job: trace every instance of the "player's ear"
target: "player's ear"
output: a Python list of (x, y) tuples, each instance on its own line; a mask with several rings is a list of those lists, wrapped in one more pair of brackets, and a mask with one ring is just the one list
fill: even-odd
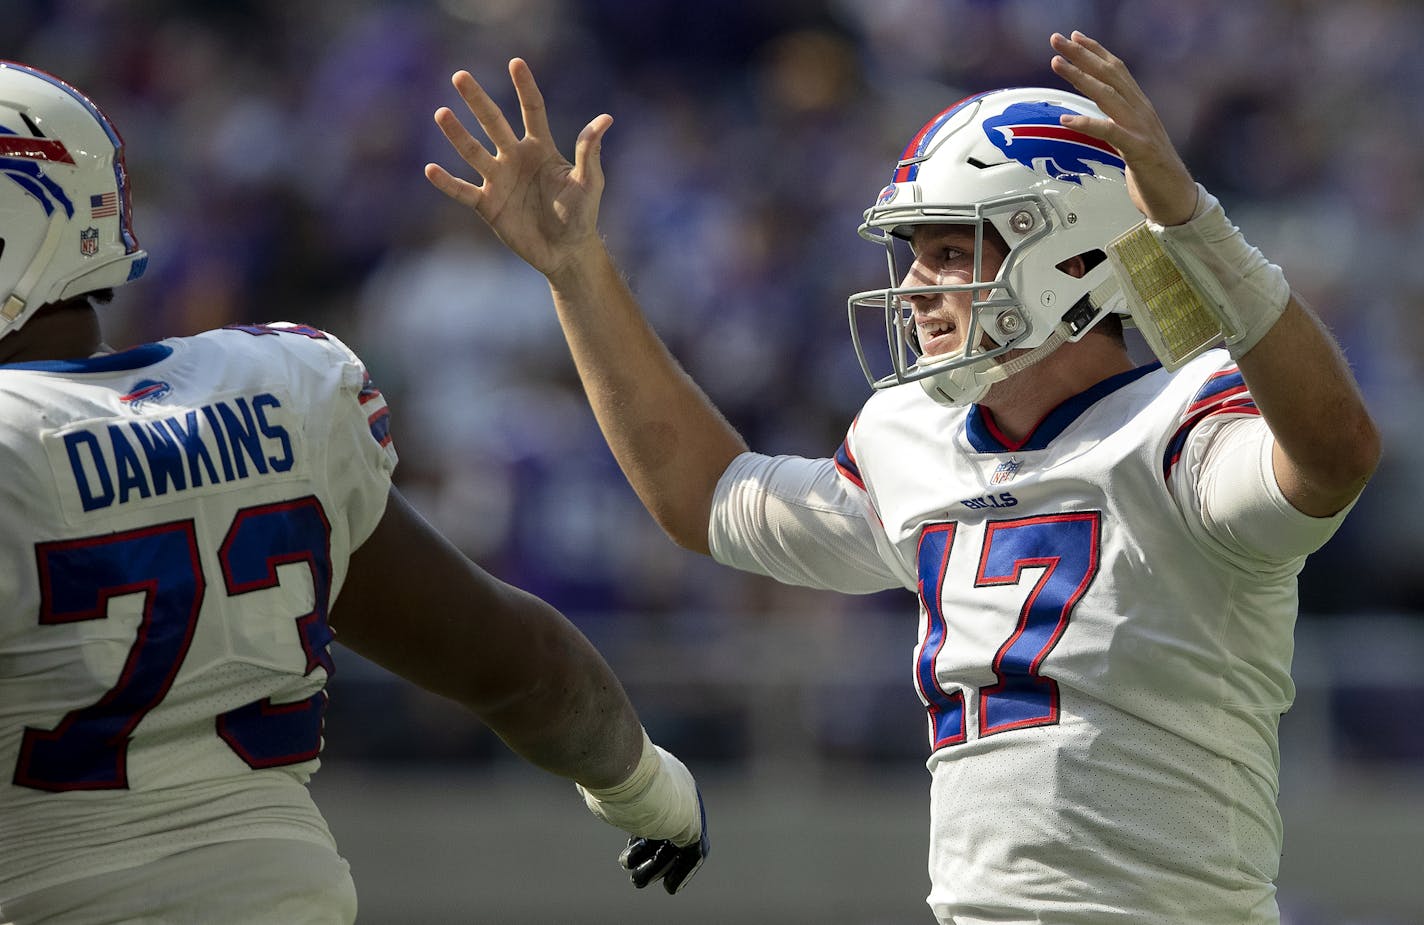
[(1086, 275), (1089, 268), (1082, 255), (1076, 255), (1056, 265), (1057, 269), (1075, 278), (1081, 278)]

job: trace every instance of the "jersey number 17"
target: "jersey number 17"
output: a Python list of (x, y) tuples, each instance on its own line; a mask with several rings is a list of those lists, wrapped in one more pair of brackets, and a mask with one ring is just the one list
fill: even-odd
[[(985, 736), (1010, 730), (1057, 723), (1059, 712), (1058, 683), (1040, 672), (1044, 661), (1066, 630), (1074, 608), (1091, 583), (1099, 567), (1100, 512), (1090, 511), (990, 522), (986, 526), (973, 587), (1020, 585), (1026, 569), (1041, 569), (1022, 606), (1008, 638), (999, 647), (990, 665), (997, 682), (978, 689), (978, 736)], [(926, 615), (926, 632), (916, 652), (916, 683), (930, 719), (931, 746), (935, 750), (967, 741), (965, 690), (945, 691), (939, 684), (935, 666), (944, 647), (955, 645), (943, 610), (944, 591), (958, 523), (939, 523), (922, 529), (917, 554), (920, 599)]]

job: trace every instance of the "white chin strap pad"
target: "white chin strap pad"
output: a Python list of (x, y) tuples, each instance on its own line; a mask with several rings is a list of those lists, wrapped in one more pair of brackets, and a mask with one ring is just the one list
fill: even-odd
[(941, 404), (952, 405), (970, 404), (982, 400), (992, 385), (1040, 361), (1068, 339), (1067, 329), (1061, 326), (1042, 344), (1020, 355), (992, 365), (975, 368), (963, 367), (917, 380), (928, 396)]

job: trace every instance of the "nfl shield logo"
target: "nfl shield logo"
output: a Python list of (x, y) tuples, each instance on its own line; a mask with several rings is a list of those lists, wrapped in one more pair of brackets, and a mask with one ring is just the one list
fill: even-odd
[(98, 251), (98, 246), (99, 234), (98, 229), (94, 227), (81, 229), (80, 234), (81, 254), (85, 257), (91, 257), (96, 255)]
[(991, 480), (992, 484), (1001, 484), (1010, 480), (1015, 476), (1019, 469), (1021, 464), (1018, 460), (1012, 458), (999, 464), (992, 475)]

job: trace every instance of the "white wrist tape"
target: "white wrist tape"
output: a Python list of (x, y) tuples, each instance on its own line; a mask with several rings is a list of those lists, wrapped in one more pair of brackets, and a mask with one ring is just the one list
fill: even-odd
[(654, 839), (665, 839), (680, 847), (695, 843), (701, 836), (701, 816), (696, 784), (689, 770), (672, 754), (653, 744), (644, 731), (641, 757), (630, 777), (622, 783), (608, 788), (594, 789), (576, 785), (590, 811), (604, 821), (631, 834)]
[(1291, 290), (1280, 267), (1270, 263), (1258, 249), (1247, 243), (1238, 228), (1228, 220), (1218, 200), (1198, 183), (1198, 206), (1191, 220), (1181, 225), (1166, 227), (1146, 221), (1125, 233), (1109, 245), (1109, 255), (1122, 281), (1133, 319), (1166, 367), (1173, 370), (1223, 338), (1233, 359), (1244, 355), (1264, 337), (1288, 304)]

